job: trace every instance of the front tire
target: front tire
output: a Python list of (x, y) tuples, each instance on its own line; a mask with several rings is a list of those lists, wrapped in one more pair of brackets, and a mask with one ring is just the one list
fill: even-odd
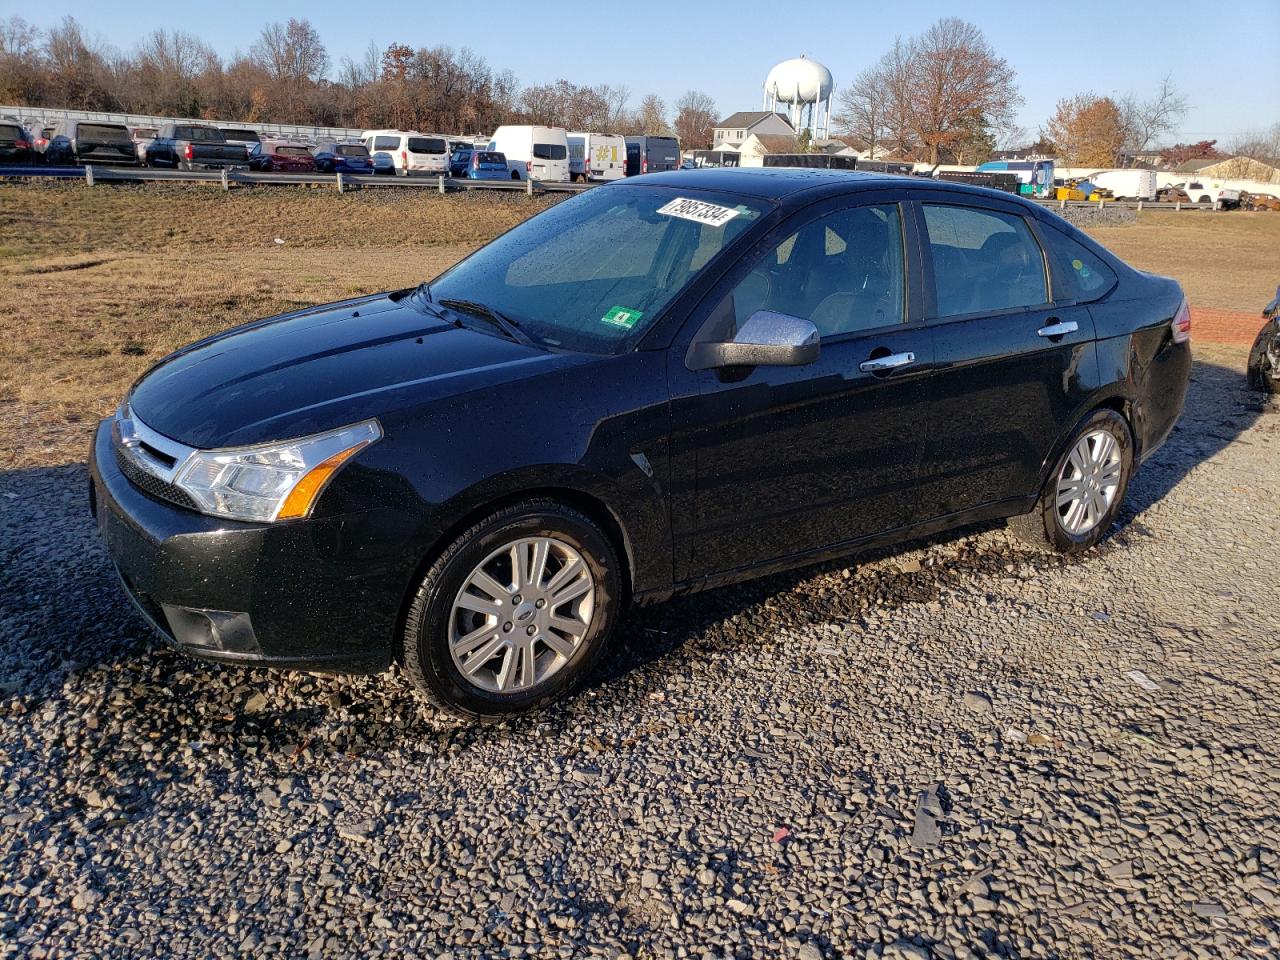
[(501, 509), (463, 532), (430, 566), (410, 605), (402, 637), (405, 673), (428, 701), (445, 711), (467, 719), (495, 719), (532, 710), (569, 695), (589, 674), (611, 635), (622, 597), (620, 560), (608, 536), (585, 514), (550, 499), (532, 499)]
[(1275, 367), (1273, 360), (1280, 352), (1280, 328), (1274, 320), (1269, 320), (1259, 333), (1250, 350), (1247, 369), (1248, 383), (1251, 388), (1269, 395), (1280, 393), (1280, 370)]
[(1133, 439), (1127, 420), (1114, 410), (1102, 409), (1095, 412), (1078, 428), (1047, 478), (1039, 500), (1031, 513), (1011, 519), (1010, 526), (1019, 537), (1031, 545), (1066, 554), (1078, 554), (1093, 548), (1109, 531), (1121, 507), (1133, 469)]

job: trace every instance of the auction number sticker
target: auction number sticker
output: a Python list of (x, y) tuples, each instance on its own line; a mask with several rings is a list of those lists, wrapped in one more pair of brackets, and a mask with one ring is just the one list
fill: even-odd
[(656, 212), (705, 224), (719, 228), (738, 215), (740, 210), (689, 198), (677, 198), (659, 208)]
[(601, 319), (603, 323), (630, 330), (642, 316), (642, 312), (631, 308), (615, 305), (609, 309)]

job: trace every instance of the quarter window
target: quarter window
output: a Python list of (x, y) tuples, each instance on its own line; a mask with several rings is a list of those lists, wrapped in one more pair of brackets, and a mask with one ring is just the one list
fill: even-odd
[(1024, 218), (991, 210), (926, 203), (923, 208), (932, 258), (938, 316), (949, 316), (992, 312), (1047, 303), (1048, 297), (1043, 255)]
[(1040, 228), (1045, 241), (1053, 271), (1055, 300), (1075, 299), (1085, 301), (1095, 299), (1110, 289), (1117, 279), (1112, 269), (1100, 258), (1089, 250), (1085, 246), (1051, 225), (1041, 223)]
[(769, 310), (809, 319), (825, 338), (903, 322), (905, 277), (901, 218), (898, 205), (873, 205), (850, 208), (813, 220), (778, 243), (734, 289), (732, 316), (739, 327), (757, 310)]

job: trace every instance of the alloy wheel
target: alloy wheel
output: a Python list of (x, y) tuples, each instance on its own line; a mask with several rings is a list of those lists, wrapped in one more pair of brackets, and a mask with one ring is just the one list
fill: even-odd
[(1082, 536), (1093, 530), (1104, 518), (1115, 500), (1119, 488), (1123, 467), (1122, 453), (1116, 438), (1107, 430), (1093, 430), (1081, 437), (1076, 443), (1064, 464), (1058, 480), (1056, 506), (1060, 522), (1065, 530), (1074, 536)]
[(590, 567), (578, 550), (556, 537), (521, 538), (495, 550), (472, 570), (455, 597), (450, 613), (448, 646), (453, 664), (469, 683), (493, 694), (527, 693), (558, 672), (570, 661), (590, 631), (594, 610), (595, 580)]

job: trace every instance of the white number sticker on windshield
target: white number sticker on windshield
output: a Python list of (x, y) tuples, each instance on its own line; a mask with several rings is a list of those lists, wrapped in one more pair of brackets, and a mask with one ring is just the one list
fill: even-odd
[(678, 198), (657, 209), (658, 213), (681, 218), (717, 227), (722, 226), (730, 220), (739, 215), (740, 210), (688, 198)]

